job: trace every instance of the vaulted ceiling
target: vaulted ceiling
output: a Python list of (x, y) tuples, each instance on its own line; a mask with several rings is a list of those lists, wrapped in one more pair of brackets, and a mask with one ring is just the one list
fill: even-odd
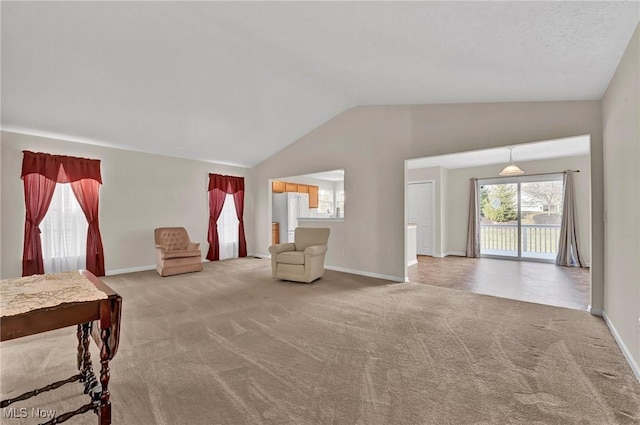
[(600, 99), (640, 18), (640, 2), (167, 2), (1, 2), (2, 122), (3, 129), (62, 137), (66, 139), (174, 156), (247, 166), (255, 165), (349, 107), (360, 105)]

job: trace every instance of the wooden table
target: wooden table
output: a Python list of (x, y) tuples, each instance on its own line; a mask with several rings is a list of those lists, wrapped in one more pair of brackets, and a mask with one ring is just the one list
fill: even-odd
[[(77, 381), (84, 383), (84, 393), (90, 395), (90, 402), (71, 412), (67, 412), (52, 419), (44, 424), (55, 424), (63, 422), (76, 415), (92, 410), (97, 414), (99, 425), (111, 425), (111, 405), (108, 387), (110, 376), (109, 361), (114, 358), (118, 348), (122, 298), (114, 291), (88, 271), (81, 270), (77, 275), (66, 274), (33, 276), (21, 279), (30, 281), (32, 292), (21, 294), (23, 281), (19, 279), (1, 281), (4, 298), (16, 299), (16, 305), (21, 300), (31, 296), (35, 303), (35, 307), (13, 308), (4, 304), (1, 312), (0, 342), (75, 325), (78, 340), (77, 353), (77, 364), (79, 373), (69, 378), (0, 402), (0, 409), (13, 403), (30, 398), (43, 392), (55, 389), (67, 383)], [(58, 289), (58, 293), (48, 292), (46, 297), (33, 292), (40, 278), (46, 284), (47, 279), (56, 281), (67, 286), (63, 289)], [(98, 382), (93, 370), (89, 347), (91, 336), (100, 349), (100, 360), (101, 368)], [(84, 291), (83, 297), (73, 296), (68, 293), (75, 289)], [(68, 282), (63, 282), (68, 275)], [(6, 296), (10, 292), (12, 297)]]

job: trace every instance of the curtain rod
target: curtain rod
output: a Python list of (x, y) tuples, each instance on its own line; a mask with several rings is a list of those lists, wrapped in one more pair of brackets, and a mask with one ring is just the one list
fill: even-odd
[(505, 178), (521, 177), (538, 176), (544, 175), (559, 174), (566, 174), (567, 171), (572, 171), (578, 173), (581, 171), (579, 170), (567, 170), (565, 171), (558, 172), (540, 173), (528, 174), (524, 174), (513, 176), (499, 176), (493, 177), (473, 178), (476, 180), (484, 180), (488, 179)]

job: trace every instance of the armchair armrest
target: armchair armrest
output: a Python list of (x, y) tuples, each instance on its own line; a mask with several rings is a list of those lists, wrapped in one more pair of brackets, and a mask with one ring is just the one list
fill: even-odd
[(287, 251), (294, 251), (295, 249), (295, 244), (293, 243), (284, 243), (282, 244), (278, 244), (272, 245), (269, 247), (269, 251), (272, 256), (276, 255), (279, 253)]
[(313, 246), (310, 246), (305, 249), (304, 252), (305, 255), (309, 255), (314, 256), (321, 255), (327, 252), (328, 247), (326, 246), (328, 245), (317, 245)]
[(164, 246), (165, 245), (160, 245), (156, 244), (155, 247), (157, 249), (159, 249), (163, 251), (163, 252), (168, 251), (168, 247)]
[(190, 242), (187, 246), (187, 250), (193, 251), (201, 249), (200, 248), (200, 243), (196, 243)]

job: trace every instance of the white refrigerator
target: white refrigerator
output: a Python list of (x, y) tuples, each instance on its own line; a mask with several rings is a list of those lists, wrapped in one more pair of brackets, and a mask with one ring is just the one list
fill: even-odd
[(294, 232), (296, 227), (298, 227), (298, 217), (310, 217), (309, 208), (309, 196), (305, 193), (300, 193), (289, 192), (285, 193), (274, 193), (272, 201), (272, 222), (279, 222), (279, 231), (280, 243), (290, 242), (294, 242)]

